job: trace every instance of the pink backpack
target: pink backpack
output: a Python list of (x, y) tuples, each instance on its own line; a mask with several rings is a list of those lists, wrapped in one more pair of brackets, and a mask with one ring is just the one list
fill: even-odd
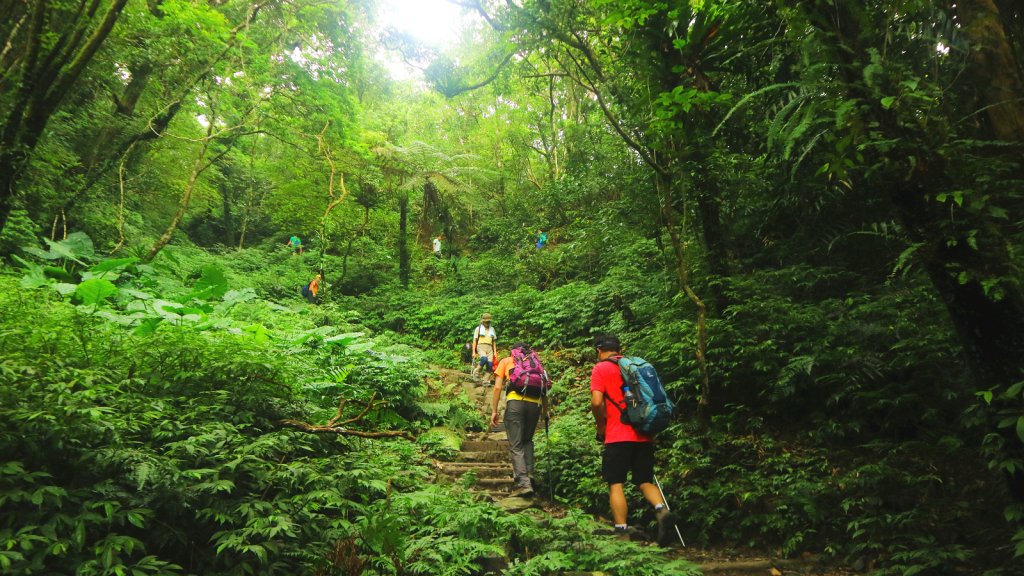
[(514, 348), (511, 352), (513, 367), (509, 372), (508, 386), (507, 391), (514, 391), (526, 397), (539, 398), (545, 395), (552, 385), (536, 353), (532, 350), (520, 348)]

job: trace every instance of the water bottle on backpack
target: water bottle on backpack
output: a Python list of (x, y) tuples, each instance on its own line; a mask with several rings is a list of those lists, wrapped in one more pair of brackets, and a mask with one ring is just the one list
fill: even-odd
[(630, 386), (624, 384), (622, 388), (623, 390), (624, 398), (627, 408), (635, 408), (637, 405), (636, 395), (633, 392)]

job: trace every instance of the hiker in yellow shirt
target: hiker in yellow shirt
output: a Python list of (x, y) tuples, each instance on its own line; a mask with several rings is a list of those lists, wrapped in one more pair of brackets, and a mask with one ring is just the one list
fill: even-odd
[[(509, 444), (515, 482), (515, 487), (510, 496), (517, 497), (528, 497), (534, 494), (532, 477), (534, 470), (534, 445), (533, 438), (541, 413), (543, 398), (551, 384), (537, 356), (526, 342), (520, 342), (513, 345), (509, 356), (502, 359), (495, 370), (496, 376), (492, 399), (491, 428), (498, 426), (501, 393), (505, 389), (506, 401), (504, 419), (505, 429)], [(531, 381), (531, 373), (535, 374)]]

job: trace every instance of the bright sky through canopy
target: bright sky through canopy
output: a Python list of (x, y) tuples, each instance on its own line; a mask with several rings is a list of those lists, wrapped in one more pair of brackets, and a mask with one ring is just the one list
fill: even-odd
[(382, 27), (390, 27), (402, 32), (405, 32), (423, 42), (437, 48), (445, 47), (455, 42), (459, 38), (462, 19), (461, 11), (459, 7), (444, 0), (378, 0), (378, 18)]

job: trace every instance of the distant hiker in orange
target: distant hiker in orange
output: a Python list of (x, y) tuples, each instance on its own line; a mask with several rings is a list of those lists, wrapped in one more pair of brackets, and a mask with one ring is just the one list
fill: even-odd
[(322, 272), (316, 275), (309, 283), (302, 288), (302, 293), (309, 304), (320, 304), (317, 296), (319, 289), (319, 284), (322, 279)]

